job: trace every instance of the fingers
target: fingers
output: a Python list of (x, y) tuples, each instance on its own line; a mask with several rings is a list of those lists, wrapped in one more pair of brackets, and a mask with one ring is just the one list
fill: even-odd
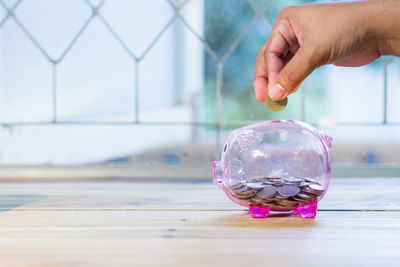
[(277, 78), (285, 63), (285, 58), (289, 50), (289, 44), (285, 39), (282, 34), (276, 32), (272, 32), (269, 41), (268, 45), (265, 52), (265, 56), (267, 64), (268, 72), (268, 79), (270, 84), (276, 83)]
[(270, 84), (269, 90), (269, 95), (271, 99), (277, 101), (283, 99), (292, 93), (296, 91), (304, 80), (317, 66), (317, 58), (312, 51), (308, 46), (303, 44), (294, 55), (292, 59), (288, 61), (286, 65), (282, 69), (279, 74), (274, 84)]
[[(305, 78), (315, 69), (318, 58), (314, 55), (313, 50), (304, 43), (303, 40), (298, 40), (294, 31), (290, 23), (286, 20), (282, 19), (275, 24), (267, 43), (259, 50), (257, 56), (254, 79), (254, 85), (257, 101), (264, 102), (267, 92), (271, 99), (276, 101), (284, 99), (288, 95), (294, 92), (298, 89)], [(300, 48), (300, 42), (302, 45)]]
[(280, 74), (283, 69), (287, 63), (291, 61), (297, 51), (299, 47), (299, 43), (295, 35), (293, 30), (286, 20), (278, 22), (275, 27), (271, 33), (265, 55), (267, 64), (269, 85), (268, 94), (272, 100), (279, 100), (283, 99), (286, 92), (280, 85), (276, 85)]
[(267, 71), (267, 66), (265, 60), (264, 53), (266, 45), (265, 43), (264, 46), (260, 48), (257, 55), (254, 74), (254, 88), (257, 101), (261, 102), (265, 102), (265, 97), (267, 93), (268, 84)]

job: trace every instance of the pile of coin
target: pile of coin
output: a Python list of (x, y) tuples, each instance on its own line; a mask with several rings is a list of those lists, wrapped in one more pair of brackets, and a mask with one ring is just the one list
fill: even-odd
[(231, 184), (228, 189), (231, 196), (243, 203), (252, 204), (274, 208), (287, 209), (289, 210), (294, 209), (301, 204), (305, 204), (317, 199), (324, 191), (324, 187), (318, 182), (310, 178), (292, 177), (283, 178), (271, 177), (255, 178), (246, 183), (241, 183)]

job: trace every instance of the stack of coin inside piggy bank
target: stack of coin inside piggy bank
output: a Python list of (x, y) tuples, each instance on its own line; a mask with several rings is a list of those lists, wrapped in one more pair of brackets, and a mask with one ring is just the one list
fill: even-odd
[(286, 209), (294, 209), (300, 204), (308, 203), (318, 199), (319, 196), (325, 191), (321, 184), (314, 180), (309, 178), (291, 177), (284, 178), (274, 177), (264, 177), (260, 178), (254, 179), (246, 184), (239, 183), (232, 185), (228, 188), (230, 195), (235, 198), (241, 200), (241, 202), (248, 204), (254, 204), (262, 206), (275, 207)]
[(267, 216), (270, 211), (297, 212), (301, 217), (310, 218), (315, 217), (317, 210), (317, 203), (323, 196), (328, 188), (330, 176), (330, 162), (329, 151), (332, 141), (331, 137), (303, 122), (291, 121), (269, 121), (244, 127), (236, 130), (229, 134), (225, 143), (220, 161), (214, 162), (214, 181), (227, 195), (233, 201), (241, 205), (249, 207), (252, 216), (258, 218)]

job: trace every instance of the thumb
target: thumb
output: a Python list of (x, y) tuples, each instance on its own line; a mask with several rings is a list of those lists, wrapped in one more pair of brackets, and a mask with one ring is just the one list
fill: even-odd
[(293, 57), (287, 62), (280, 72), (278, 76), (275, 84), (270, 84), (268, 92), (269, 96), (272, 100), (277, 101), (282, 100), (297, 89), (308, 75), (318, 66), (318, 58), (315, 53), (313, 53), (311, 49), (303, 44), (297, 51)]

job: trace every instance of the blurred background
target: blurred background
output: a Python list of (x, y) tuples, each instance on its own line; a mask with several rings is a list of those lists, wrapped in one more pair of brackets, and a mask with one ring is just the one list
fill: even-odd
[(301, 4), (314, 1), (288, 0), (148, 0), (0, 0), (0, 162), (1, 166), (114, 166), (149, 167), (158, 169), (181, 168), (185, 177), (196, 176), (197, 171), (211, 178), (211, 162), (219, 157), (221, 146), (227, 134), (235, 128), (260, 121), (275, 119), (289, 119), (305, 121), (331, 134), (334, 141), (332, 155), (334, 174), (343, 175), (370, 173), (371, 168), (383, 172), (397, 172), (400, 165), (400, 80), (400, 59), (384, 57), (367, 66), (357, 68), (321, 67), (310, 76), (297, 93), (289, 97), (289, 105), (283, 112), (273, 113), (255, 99), (252, 86), (254, 65), (257, 51), (266, 41), (277, 14), (284, 6)]

